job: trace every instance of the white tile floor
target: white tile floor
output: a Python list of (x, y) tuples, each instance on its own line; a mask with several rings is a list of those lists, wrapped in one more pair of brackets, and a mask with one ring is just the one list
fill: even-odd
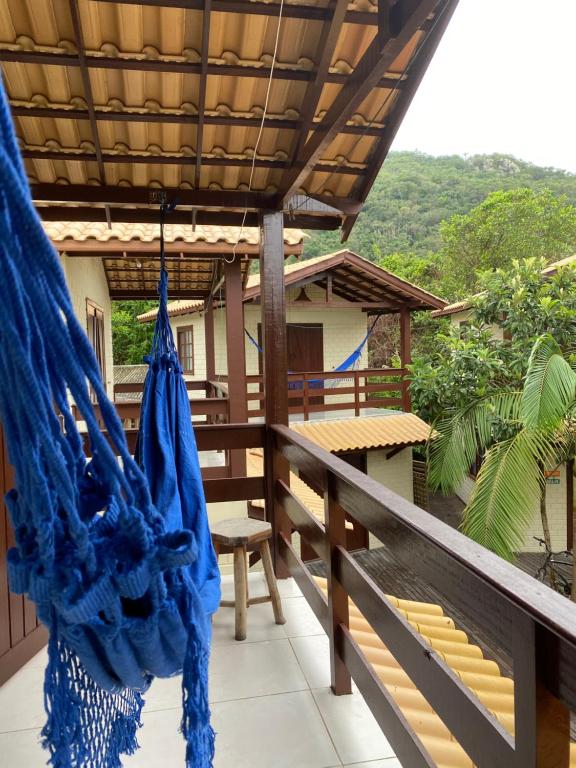
[[(221, 609), (215, 617), (210, 696), (214, 727), (217, 733), (215, 768), (375, 768), (402, 768), (358, 691), (342, 698), (333, 696), (329, 688), (328, 642), (321, 627), (292, 580), (279, 582), (287, 623), (283, 626), (274, 625), (270, 604), (255, 605), (248, 612), (248, 639), (240, 644), (233, 639), (233, 609)], [(0, 768), (39, 768), (46, 765), (46, 757), (38, 745), (39, 728), (43, 722), (42, 679), (46, 652), (42, 652), (0, 689)], [(147, 696), (139, 752), (125, 761), (126, 768), (177, 768), (184, 765), (184, 746), (179, 732), (181, 692), (179, 679), (156, 681)], [(260, 572), (250, 575), (250, 590), (252, 595), (265, 594), (265, 583)], [(232, 577), (224, 577), (223, 590), (227, 598), (232, 598)]]

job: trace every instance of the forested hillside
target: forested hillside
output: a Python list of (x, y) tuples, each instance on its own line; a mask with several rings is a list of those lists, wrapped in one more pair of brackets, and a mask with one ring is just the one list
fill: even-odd
[[(576, 252), (576, 175), (554, 169), (538, 167), (505, 155), (433, 157), (417, 153), (391, 153), (377, 179), (367, 203), (354, 228), (346, 247), (450, 301), (474, 291), (477, 271), (510, 265), (513, 260), (529, 256), (543, 258), (548, 262)], [(135, 316), (154, 304), (143, 302), (117, 302), (113, 315), (114, 355), (116, 364), (140, 363), (149, 346), (152, 327), (137, 325)], [(397, 337), (381, 322), (381, 331), (374, 336), (370, 346), (373, 365), (389, 364), (397, 347)], [(342, 248), (339, 232), (309, 232), (304, 251), (304, 259)], [(414, 348), (417, 355), (439, 324), (426, 315), (415, 318)]]
[[(576, 206), (576, 175), (550, 168), (542, 168), (506, 155), (482, 155), (465, 158), (458, 156), (436, 157), (410, 152), (398, 152), (390, 155), (379, 174), (364, 209), (355, 226), (346, 246), (363, 256), (376, 260), (383, 255), (398, 252), (409, 252), (422, 255), (440, 249), (439, 224), (453, 215), (466, 213), (493, 191), (526, 187), (539, 191), (548, 189), (556, 196), (564, 195)], [(305, 247), (305, 259), (342, 248), (338, 232), (311, 232)]]

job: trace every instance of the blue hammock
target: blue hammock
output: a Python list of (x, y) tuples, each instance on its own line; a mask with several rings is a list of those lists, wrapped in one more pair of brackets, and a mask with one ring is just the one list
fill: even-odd
[[(118, 414), (106, 395), (93, 349), (74, 313), (59, 260), (35, 212), (13, 130), (6, 95), (0, 83), (0, 253), (4, 275), (0, 283), (0, 412), (17, 486), (6, 496), (17, 545), (7, 553), (11, 590), (28, 596), (36, 605), (39, 619), (50, 628), (49, 659), (45, 680), (45, 702), (48, 718), (42, 734), (52, 768), (121, 768), (121, 755), (134, 753), (144, 693), (154, 678), (183, 673), (183, 734), (187, 741), (187, 768), (208, 768), (212, 762), (214, 741), (209, 722), (206, 678), (210, 636), (208, 612), (217, 606), (218, 582), (205, 516), (193, 441), (183, 418), (179, 368), (162, 332), (163, 317), (159, 321), (143, 407), (144, 423), (138, 447), (144, 473), (130, 455)], [(154, 431), (155, 390), (163, 380), (168, 397), (164, 422)], [(70, 395), (86, 423), (92, 458), (88, 462), (70, 403)], [(91, 400), (89, 386), (97, 398), (109, 440), (102, 434)], [(155, 466), (154, 442), (164, 463)], [(149, 488), (161, 506), (155, 507)], [(165, 472), (168, 480), (157, 480)]]
[[(333, 369), (334, 372), (342, 372), (354, 369), (356, 367), (366, 345), (374, 330), (379, 317), (377, 316), (363, 339), (353, 352), (340, 364)], [(252, 336), (247, 329), (244, 330), (250, 341), (256, 348), (261, 355), (263, 351), (259, 344)], [(312, 379), (307, 382), (313, 387), (322, 388), (326, 382), (322, 379)], [(300, 381), (290, 381), (288, 385), (288, 389), (297, 389), (302, 388), (304, 382)]]

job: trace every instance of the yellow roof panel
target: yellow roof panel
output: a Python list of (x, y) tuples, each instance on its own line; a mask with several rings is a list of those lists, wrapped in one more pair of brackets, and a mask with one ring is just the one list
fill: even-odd
[(395, 415), (341, 419), (322, 421), (310, 421), (291, 424), (291, 429), (314, 442), (326, 450), (337, 453), (358, 450), (364, 450), (405, 445), (425, 444), (431, 433), (431, 427), (416, 415), (409, 413), (400, 413)]

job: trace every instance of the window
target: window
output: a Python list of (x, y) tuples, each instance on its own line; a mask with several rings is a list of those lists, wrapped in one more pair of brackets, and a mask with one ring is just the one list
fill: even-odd
[(194, 374), (194, 349), (193, 326), (188, 326), (177, 329), (177, 346), (179, 359), (184, 373)]
[(105, 343), (104, 320), (104, 313), (101, 307), (88, 299), (86, 300), (87, 312), (87, 334), (92, 345), (99, 365), (103, 380), (106, 374), (105, 359)]

